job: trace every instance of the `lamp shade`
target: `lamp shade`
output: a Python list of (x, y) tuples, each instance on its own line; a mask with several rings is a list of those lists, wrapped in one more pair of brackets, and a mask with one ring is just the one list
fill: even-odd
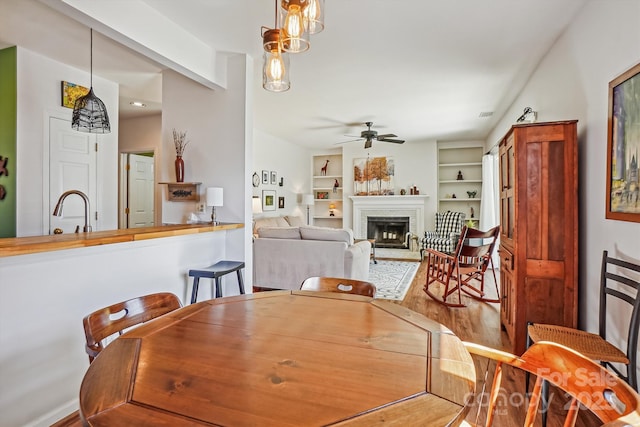
[(314, 205), (314, 198), (313, 194), (304, 194), (302, 197), (302, 203), (300, 204), (307, 205)]
[(223, 188), (217, 187), (208, 187), (206, 191), (206, 200), (207, 206), (223, 206)]
[(260, 197), (256, 196), (253, 196), (252, 199), (252, 213), (255, 214), (262, 213), (262, 206)]

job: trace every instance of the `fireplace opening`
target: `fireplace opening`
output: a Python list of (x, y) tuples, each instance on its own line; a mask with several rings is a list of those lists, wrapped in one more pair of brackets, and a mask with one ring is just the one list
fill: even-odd
[(409, 217), (367, 217), (367, 239), (374, 239), (376, 243), (376, 247), (387, 248), (402, 248), (407, 249), (409, 244), (406, 237), (409, 232)]

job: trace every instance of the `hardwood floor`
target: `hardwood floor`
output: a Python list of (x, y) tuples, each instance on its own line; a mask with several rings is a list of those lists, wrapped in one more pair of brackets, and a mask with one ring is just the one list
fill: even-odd
[[(426, 263), (422, 262), (414, 280), (404, 299), (400, 304), (439, 322), (453, 331), (460, 339), (507, 351), (510, 351), (508, 338), (500, 325), (499, 305), (479, 302), (469, 297), (463, 297), (468, 306), (464, 308), (450, 308), (436, 302), (423, 292), (426, 276)], [(505, 367), (504, 372), (504, 403), (498, 409), (494, 423), (494, 427), (510, 427), (523, 425), (527, 402), (523, 397), (524, 385), (524, 373)], [(563, 426), (565, 413), (563, 407), (567, 401), (561, 392), (552, 387), (550, 399), (551, 403), (548, 414), (547, 427)], [(484, 381), (485, 372), (489, 369), (488, 378), (492, 378), (493, 372), (492, 366), (487, 360), (474, 359), (476, 363), (478, 394)], [(587, 410), (581, 410), (575, 426), (595, 426), (603, 424)], [(496, 294), (493, 276), (489, 269), (485, 276), (485, 288), (489, 295)], [(467, 417), (468, 422), (475, 425), (478, 406), (476, 403)], [(479, 420), (481, 426), (485, 418), (481, 404)], [(541, 426), (540, 415), (535, 422), (537, 426)]]

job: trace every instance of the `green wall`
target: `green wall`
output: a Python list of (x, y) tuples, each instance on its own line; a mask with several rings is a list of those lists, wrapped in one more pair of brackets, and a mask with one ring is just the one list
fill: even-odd
[(0, 187), (0, 237), (16, 237), (16, 220), (17, 200), (16, 196), (17, 132), (17, 47), (12, 47), (0, 50)]

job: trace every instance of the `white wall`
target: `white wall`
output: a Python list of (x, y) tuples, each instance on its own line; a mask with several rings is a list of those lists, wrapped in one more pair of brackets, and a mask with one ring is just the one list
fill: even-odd
[[(84, 348), (83, 317), (95, 310), (123, 300), (155, 292), (173, 292), (184, 302), (189, 300), (191, 288), (187, 270), (208, 265), (211, 261), (226, 257), (225, 248), (226, 242), (238, 230), (233, 230), (98, 246), (28, 255), (0, 258), (0, 397), (0, 425), (4, 427), (47, 426), (78, 409), (78, 393), (82, 379), (89, 364)], [(238, 293), (235, 277), (222, 289), (226, 295)], [(203, 281), (199, 301), (210, 297), (210, 287)]]
[(252, 187), (252, 195), (262, 197), (262, 190), (276, 190), (276, 197), (285, 196), (285, 208), (256, 215), (256, 217), (291, 215), (299, 215), (306, 219), (306, 207), (299, 204), (299, 194), (310, 192), (311, 184), (310, 158), (312, 154), (308, 149), (257, 130), (254, 135), (253, 156), (253, 169), (250, 173), (256, 172), (261, 176), (263, 170), (276, 171), (278, 183), (283, 176), (283, 186), (260, 183), (257, 188)]
[(437, 205), (437, 141), (427, 141), (407, 142), (401, 145), (381, 142), (374, 142), (372, 148), (365, 150), (363, 146), (364, 142), (360, 141), (347, 144), (343, 147), (343, 162), (344, 226), (352, 229), (353, 217), (352, 201), (348, 197), (353, 195), (354, 191), (353, 176), (353, 160), (369, 157), (393, 157), (395, 165), (395, 194), (400, 194), (400, 189), (404, 188), (409, 195), (408, 188), (414, 185), (418, 187), (421, 195), (429, 195), (425, 202), (425, 230), (433, 230)]
[[(608, 82), (640, 61), (640, 0), (618, 0), (614, 2), (596, 1), (589, 2), (543, 60), (519, 96), (487, 140), (489, 148), (500, 139), (528, 105), (538, 112), (538, 121), (578, 119), (579, 149), (579, 236), (579, 282), (579, 314), (581, 327), (597, 333), (598, 317), (598, 297), (600, 263), (603, 250), (608, 250), (610, 255), (640, 263), (640, 223), (605, 220)], [(627, 322), (615, 309), (611, 309), (612, 319), (622, 330)], [(607, 336), (612, 341), (621, 341), (623, 337)]]
[[(49, 210), (48, 124), (50, 115), (71, 120), (72, 109), (61, 107), (61, 81), (68, 81), (88, 87), (90, 83), (89, 74), (30, 51), (18, 46), (17, 53), (18, 82), (17, 93), (17, 233), (18, 237), (48, 234), (49, 224), (44, 224), (43, 212)], [(111, 134), (95, 135), (100, 147), (98, 154), (98, 171), (97, 204), (100, 220), (94, 227), (94, 231), (117, 228), (117, 179), (118, 85), (93, 75), (93, 86), (96, 94), (106, 105), (111, 124)]]

